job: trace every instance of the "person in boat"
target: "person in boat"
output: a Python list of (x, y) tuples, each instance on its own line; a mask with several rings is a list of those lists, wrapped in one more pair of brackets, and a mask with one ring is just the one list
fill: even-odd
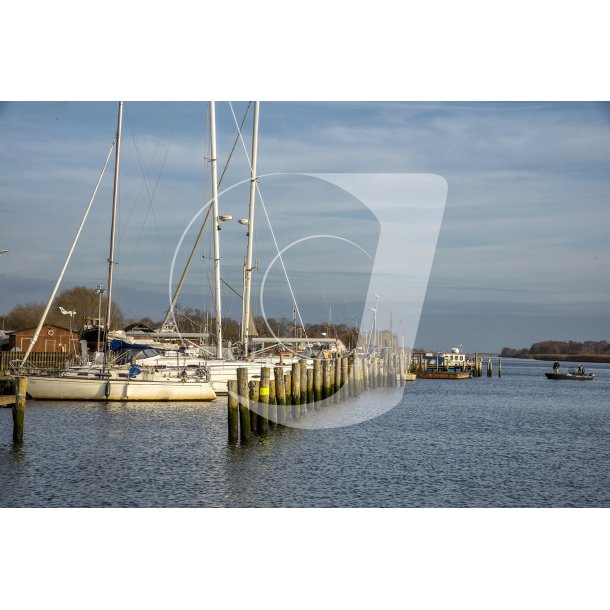
[(578, 374), (584, 376), (585, 374), (585, 370), (583, 366), (581, 365), (579, 365), (578, 368)]
[(553, 373), (558, 373), (560, 368), (560, 363), (557, 361), (556, 360), (553, 366)]

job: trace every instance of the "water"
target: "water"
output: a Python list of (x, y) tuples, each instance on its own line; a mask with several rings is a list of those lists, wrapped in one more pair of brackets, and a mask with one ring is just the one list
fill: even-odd
[(504, 359), (502, 379), (420, 380), (409, 385), (401, 404), (376, 419), (347, 428), (326, 430), (279, 429), (245, 447), (226, 445), (226, 399), (205, 406), (188, 404), (118, 404), (29, 401), (26, 412), (25, 443), (20, 449), (11, 444), (11, 409), (0, 409), (0, 506), (5, 507), (209, 507), (294, 507), (610, 507), (610, 365), (590, 364), (585, 366), (598, 377), (592, 382), (550, 382), (543, 375), (552, 363)]

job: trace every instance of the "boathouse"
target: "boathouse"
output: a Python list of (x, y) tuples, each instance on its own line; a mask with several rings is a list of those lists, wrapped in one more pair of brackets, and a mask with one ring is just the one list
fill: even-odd
[[(45, 324), (42, 328), (39, 336), (33, 348), (32, 352), (60, 352), (65, 353), (69, 351), (70, 340), (72, 343), (72, 351), (78, 351), (78, 333), (63, 327), (55, 325)], [(7, 332), (8, 337), (8, 341), (3, 347), (3, 351), (24, 352), (27, 350), (37, 328), (26, 329)]]

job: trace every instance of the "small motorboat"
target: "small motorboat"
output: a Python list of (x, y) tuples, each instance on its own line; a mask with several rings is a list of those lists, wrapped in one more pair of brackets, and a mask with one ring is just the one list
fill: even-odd
[(567, 373), (560, 373), (558, 363), (554, 363), (553, 372), (545, 374), (548, 379), (557, 380), (576, 380), (581, 381), (594, 379), (595, 375), (591, 373), (586, 373), (584, 367), (580, 366), (574, 368), (570, 368)]

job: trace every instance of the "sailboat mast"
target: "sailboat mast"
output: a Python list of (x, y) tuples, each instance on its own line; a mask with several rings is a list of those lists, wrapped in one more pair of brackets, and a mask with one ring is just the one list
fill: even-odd
[(216, 352), (217, 358), (223, 358), (222, 347), (222, 332), (221, 299), (220, 271), (219, 226), (217, 179), (216, 129), (215, 118), (215, 101), (210, 101), (209, 111), (210, 119), (210, 155), (211, 167), (213, 230), (214, 264), (215, 290), (216, 328)]
[(242, 325), (241, 340), (245, 355), (247, 355), (249, 350), (250, 320), (251, 318), (251, 305), (250, 300), (254, 231), (254, 209), (256, 193), (257, 169), (258, 143), (259, 102), (255, 100), (254, 107), (253, 132), (250, 189), (248, 227), (247, 255), (245, 264)]
[(110, 329), (111, 312), (112, 302), (113, 276), (115, 249), (115, 236), (119, 181), (120, 148), (121, 144), (121, 137), (123, 102), (119, 102), (117, 129), (116, 141), (114, 179), (112, 217), (111, 221), (110, 244), (110, 249), (108, 261), (108, 296), (105, 327), (106, 331), (106, 340)]

